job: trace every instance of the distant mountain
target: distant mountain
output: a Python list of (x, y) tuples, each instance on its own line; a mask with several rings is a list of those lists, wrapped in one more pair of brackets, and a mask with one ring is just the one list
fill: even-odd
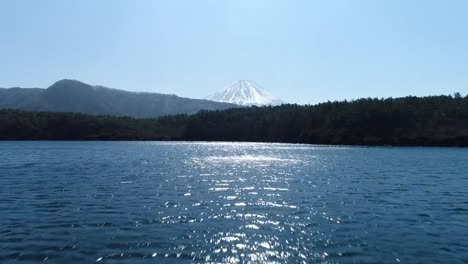
[(218, 110), (231, 108), (239, 106), (232, 104), (215, 102), (207, 100), (189, 99), (171, 95), (141, 92), (131, 92), (86, 84), (75, 80), (62, 80), (55, 83), (47, 89), (33, 88), (20, 88), (0, 89), (0, 109), (17, 109), (29, 111), (70, 112), (76, 112), (95, 115), (129, 116), (139, 118), (146, 118), (177, 114), (192, 114), (202, 110)]
[(285, 102), (275, 97), (259, 86), (259, 85), (252, 81), (246, 80), (241, 80), (235, 82), (231, 84), (219, 91), (205, 98), (206, 99), (219, 102), (231, 103), (241, 105), (247, 106), (254, 105), (258, 106), (271, 105), (279, 105), (285, 103)]

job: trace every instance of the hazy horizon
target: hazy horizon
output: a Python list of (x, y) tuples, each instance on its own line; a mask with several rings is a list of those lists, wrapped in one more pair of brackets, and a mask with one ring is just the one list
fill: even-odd
[(468, 59), (468, 36), (466, 32), (468, 1), (390, 1), (384, 2), (364, 1), (199, 1), (195, 2), (173, 1), (91, 1), (67, 2), (55, 0), (38, 1), (6, 0), (0, 3), (0, 55), (6, 62), (0, 65), (0, 87), (47, 87), (61, 79), (74, 79), (90, 84), (125, 90), (173, 94), (183, 97), (203, 98), (236, 80), (247, 79), (255, 81), (275, 96), (291, 103), (310, 104), (331, 100), (355, 99), (365, 97), (398, 97), (410, 95), (418, 96), (460, 93), (467, 95), (468, 77), (465, 73)]

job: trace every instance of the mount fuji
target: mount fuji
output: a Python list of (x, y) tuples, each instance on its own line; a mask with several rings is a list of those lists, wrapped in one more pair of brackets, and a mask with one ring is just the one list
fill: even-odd
[(252, 81), (248, 80), (240, 80), (232, 83), (227, 86), (219, 91), (205, 98), (208, 100), (226, 103), (230, 103), (245, 106), (252, 106), (279, 105), (285, 103), (285, 102), (275, 97), (262, 88), (256, 83)]

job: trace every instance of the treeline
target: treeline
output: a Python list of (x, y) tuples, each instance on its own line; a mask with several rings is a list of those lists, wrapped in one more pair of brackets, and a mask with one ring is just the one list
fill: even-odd
[(183, 115), (178, 116), (164, 117), (156, 119), (137, 119), (129, 117), (99, 116), (95, 116), (76, 113), (32, 112), (26, 112), (18, 110), (0, 110), (0, 140), (169, 140), (183, 137), (181, 136), (186, 123), (187, 116)]
[(157, 119), (135, 119), (124, 117), (96, 116), (68, 113), (35, 113), (6, 110), (0, 111), (0, 139), (66, 139), (75, 140), (79, 139), (90, 140), (168, 140), (225, 141), (279, 142), (321, 144), (371, 145), (432, 146), (468, 146), (468, 97), (452, 96), (413, 97), (381, 99), (361, 99), (352, 101), (328, 102), (315, 105), (285, 105), (274, 107), (260, 107), (240, 108), (218, 111), (204, 111), (191, 116), (183, 115), (165, 117)]

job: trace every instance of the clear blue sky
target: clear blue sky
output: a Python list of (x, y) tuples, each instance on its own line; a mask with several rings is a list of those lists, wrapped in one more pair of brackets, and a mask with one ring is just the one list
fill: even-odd
[(0, 87), (46, 87), (59, 79), (68, 78), (125, 90), (171, 93), (186, 97), (201, 98), (238, 79), (250, 79), (256, 81), (273, 94), (290, 102), (307, 103), (365, 97), (448, 94), (458, 91), (464, 94), (468, 93), (468, 0), (386, 0), (324, 1), (258, 0), (185, 0), (125, 0), (82, 0), (78, 1), (52, 0), (0, 0)]

